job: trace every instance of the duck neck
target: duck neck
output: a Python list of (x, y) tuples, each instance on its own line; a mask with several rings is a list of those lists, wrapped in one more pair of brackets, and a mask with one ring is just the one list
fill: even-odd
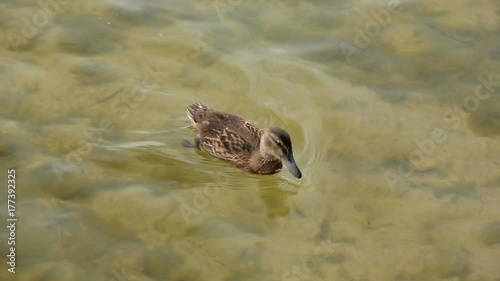
[(268, 153), (267, 152), (261, 141), (261, 143), (259, 147), (259, 152), (254, 154), (254, 163), (258, 163), (257, 166), (262, 167), (270, 165), (275, 165), (275, 162), (279, 162), (279, 159)]
[(264, 163), (269, 162), (275, 160), (275, 157), (268, 153), (266, 150), (264, 143), (263, 136), (260, 142), (259, 147), (259, 152), (258, 154), (259, 158), (259, 162)]

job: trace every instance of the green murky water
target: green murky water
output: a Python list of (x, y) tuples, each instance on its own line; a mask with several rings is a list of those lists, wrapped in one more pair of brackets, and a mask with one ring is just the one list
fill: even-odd
[[(500, 1), (358, 1), (154, 1), (115, 0), (105, 1), (6, 1), (0, 2), (0, 104), (0, 179), (2, 188), (0, 262), (0, 280), (414, 280), (500, 280)], [(297, 163), (305, 176), (298, 182), (286, 170), (274, 176), (248, 175), (203, 153), (180, 147), (181, 141), (195, 136), (183, 109), (196, 101), (220, 110), (236, 113), (262, 127), (281, 126), (291, 133)], [(16, 274), (10, 273), (7, 219), (7, 168), (16, 168)]]

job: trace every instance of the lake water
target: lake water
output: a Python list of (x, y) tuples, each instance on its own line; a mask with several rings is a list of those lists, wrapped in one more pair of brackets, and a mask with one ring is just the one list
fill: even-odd
[[(48, 0), (5, 0), (0, 3), (0, 104), (0, 186), (7, 186), (8, 168), (15, 168), (15, 232), (8, 230), (7, 188), (3, 188), (1, 201), (0, 280), (100, 280), (104, 281), (185, 280), (500, 280), (500, 20), (500, 1), (405, 1), (401, 0), (273, 1), (222, 0), (214, 1), (110, 0), (106, 1)], [(262, 128), (281, 126), (291, 134), (297, 164), (304, 176), (298, 181), (286, 170), (271, 176), (250, 175), (203, 152), (181, 147), (182, 140), (195, 137), (185, 112), (185, 106), (196, 102), (239, 115)], [(15, 273), (10, 272), (8, 239), (15, 233)]]

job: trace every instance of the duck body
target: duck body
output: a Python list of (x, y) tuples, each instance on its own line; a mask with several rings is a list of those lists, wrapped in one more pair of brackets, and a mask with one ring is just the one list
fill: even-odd
[(301, 178), (302, 175), (294, 160), (290, 137), (286, 131), (277, 127), (271, 128), (267, 130), (263, 130), (253, 125), (237, 115), (219, 112), (199, 103), (187, 107), (186, 111), (187, 115), (195, 129), (197, 134), (195, 141), (197, 146), (202, 146), (208, 153), (217, 158), (229, 161), (241, 169), (248, 172), (260, 174), (274, 174), (280, 171), (284, 164), (296, 178)]

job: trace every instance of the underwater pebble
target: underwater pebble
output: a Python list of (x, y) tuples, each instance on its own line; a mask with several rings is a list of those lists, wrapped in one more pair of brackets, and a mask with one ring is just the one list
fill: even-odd
[(489, 245), (494, 245), (500, 243), (500, 223), (496, 222), (497, 223), (493, 223), (487, 224), (481, 227), (479, 231), (479, 235), (480, 239), (484, 244)]

